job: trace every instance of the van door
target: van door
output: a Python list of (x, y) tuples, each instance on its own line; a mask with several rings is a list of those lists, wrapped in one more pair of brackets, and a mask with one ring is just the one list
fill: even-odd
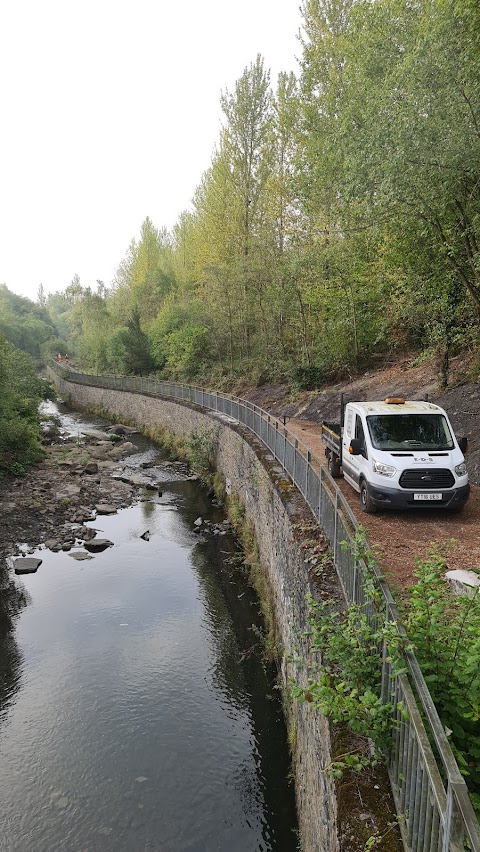
[[(358, 413), (352, 412), (352, 418), (350, 423), (347, 423), (346, 432), (346, 441), (344, 446), (343, 463), (343, 469), (344, 473), (358, 491), (361, 472), (365, 471), (368, 459), (368, 455), (363, 424), (361, 417)], [(360, 442), (361, 450), (360, 455), (353, 455), (348, 452), (351, 438), (355, 438)]]

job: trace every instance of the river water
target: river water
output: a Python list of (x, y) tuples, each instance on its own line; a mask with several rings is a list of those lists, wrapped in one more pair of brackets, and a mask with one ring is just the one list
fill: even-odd
[[(238, 551), (233, 535), (196, 534), (194, 521), (200, 516), (218, 523), (223, 517), (201, 487), (164, 467), (161, 496), (147, 497), (129, 508), (90, 523), (115, 545), (87, 562), (77, 562), (64, 552), (38, 551), (43, 563), (36, 574), (15, 578), (14, 598), (0, 611), (0, 848), (9, 852), (208, 852), (293, 851), (297, 849), (294, 791), (289, 779), (287, 736), (273, 674), (261, 657), (258, 632), (261, 627), (258, 603), (238, 565)], [(160, 451), (135, 434), (142, 451), (129, 465)], [(72, 413), (64, 424), (81, 432), (87, 421)], [(148, 529), (149, 541), (139, 538)], [(99, 429), (100, 420), (88, 424)]]

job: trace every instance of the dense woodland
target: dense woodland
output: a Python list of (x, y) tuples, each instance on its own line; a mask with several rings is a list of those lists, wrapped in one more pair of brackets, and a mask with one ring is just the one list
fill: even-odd
[(274, 82), (260, 55), (246, 68), (233, 89), (222, 93), (223, 126), (210, 164), (194, 193), (191, 209), (184, 211), (170, 234), (146, 218), (119, 265), (113, 282), (81, 282), (76, 274), (62, 292), (46, 295), (40, 286), (36, 306), (0, 288), (0, 334), (39, 360), (62, 350), (85, 370), (158, 375), (222, 386), (245, 379), (256, 382), (283, 379), (307, 389), (403, 351), (437, 356), (441, 380), (447, 381), (450, 354), (478, 347), (480, 315), (480, 5), (474, 0), (304, 0), (299, 75), (282, 73)]
[(90, 369), (129, 372), (159, 371), (170, 376), (220, 382), (222, 378), (277, 379), (281, 376), (313, 387), (329, 376), (354, 369), (395, 350), (436, 351), (441, 369), (446, 370), (450, 352), (477, 342), (480, 316), (480, 8), (474, 0), (305, 0), (299, 77), (282, 73), (273, 85), (260, 55), (244, 71), (233, 90), (221, 94), (224, 122), (212, 161), (195, 192), (191, 210), (183, 212), (171, 234), (146, 219), (119, 266), (112, 288), (83, 286), (76, 277), (63, 293), (47, 297), (46, 307), (77, 358)]

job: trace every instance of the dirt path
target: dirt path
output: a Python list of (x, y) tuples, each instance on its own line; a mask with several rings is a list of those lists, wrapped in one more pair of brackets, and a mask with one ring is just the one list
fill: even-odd
[[(361, 512), (358, 494), (341, 478), (337, 483), (348, 502), (357, 520), (366, 530), (370, 544), (377, 552), (384, 572), (393, 587), (404, 588), (412, 583), (416, 557), (425, 557), (431, 549), (433, 543), (445, 546), (449, 541), (447, 561), (450, 569), (480, 569), (480, 488), (473, 485), (469, 500), (459, 515), (430, 510), (425, 511), (415, 510), (404, 512), (384, 511), (371, 516)], [(305, 419), (287, 419), (286, 426), (325, 466), (324, 445), (320, 435), (319, 424)]]

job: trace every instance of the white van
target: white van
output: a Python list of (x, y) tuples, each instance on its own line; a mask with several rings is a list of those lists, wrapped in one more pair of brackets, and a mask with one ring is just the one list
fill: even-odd
[(350, 402), (345, 407), (344, 425), (338, 440), (336, 457), (332, 441), (338, 437), (331, 427), (325, 429), (329, 464), (332, 458), (341, 466), (344, 478), (360, 495), (361, 509), (372, 514), (379, 508), (408, 508), (423, 507), (453, 509), (461, 508), (468, 499), (470, 489), (464, 455), (467, 443), (465, 438), (458, 441), (445, 411), (431, 402), (406, 401), (398, 396), (381, 402)]

